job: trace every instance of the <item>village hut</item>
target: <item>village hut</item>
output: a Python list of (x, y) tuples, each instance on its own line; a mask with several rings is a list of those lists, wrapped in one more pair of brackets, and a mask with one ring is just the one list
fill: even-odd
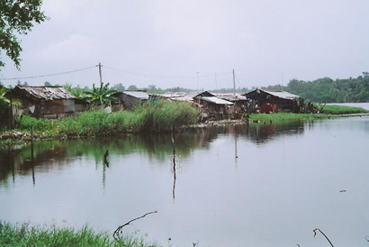
[(19, 85), (5, 94), (5, 96), (11, 101), (17, 101), (20, 103), (18, 107), (13, 107), (11, 115), (14, 117), (24, 114), (30, 115), (37, 118), (57, 119), (63, 117), (73, 115), (76, 113), (85, 111), (86, 106), (86, 102), (78, 100), (66, 89), (60, 86), (33, 86)]
[(182, 92), (170, 93), (162, 94), (162, 96), (166, 97), (174, 101), (184, 101), (191, 102), (194, 106), (199, 108), (201, 110), (203, 118), (213, 118), (218, 120), (223, 119), (227, 117), (234, 112), (232, 107), (233, 103), (222, 99), (217, 97), (213, 94), (207, 91), (202, 92), (188, 92), (186, 93)]
[(118, 102), (114, 102), (113, 106), (113, 110), (115, 111), (119, 109), (134, 110), (135, 107), (139, 104), (148, 100), (150, 96), (151, 95), (147, 92), (143, 91), (126, 91), (122, 92), (119, 92), (112, 95), (113, 96), (119, 99), (119, 101)]
[(241, 114), (245, 112), (245, 108), (247, 104), (249, 101), (247, 98), (239, 93), (229, 92), (212, 92), (213, 95), (224, 100), (228, 101), (233, 103), (234, 110), (234, 114), (238, 116), (235, 117), (240, 117)]
[(258, 88), (248, 93), (244, 94), (248, 99), (252, 100), (252, 105), (251, 103), (253, 109), (249, 110), (252, 111), (258, 108), (266, 112), (273, 112), (278, 111), (278, 109), (285, 111), (294, 112), (300, 112), (300, 108), (303, 107), (303, 102), (304, 100), (297, 95), (292, 94), (285, 91), (279, 90), (274, 90), (260, 89)]

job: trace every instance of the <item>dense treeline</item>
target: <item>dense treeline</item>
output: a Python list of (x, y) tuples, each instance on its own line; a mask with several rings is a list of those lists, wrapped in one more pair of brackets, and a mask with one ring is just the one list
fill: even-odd
[(368, 73), (363, 73), (363, 75), (356, 78), (342, 79), (338, 79), (334, 80), (330, 78), (323, 78), (312, 81), (308, 81), (298, 80), (294, 79), (289, 82), (287, 86), (278, 85), (272, 86), (267, 87), (267, 89), (281, 89), (300, 96), (307, 101), (327, 103), (361, 102), (369, 102), (369, 77)]

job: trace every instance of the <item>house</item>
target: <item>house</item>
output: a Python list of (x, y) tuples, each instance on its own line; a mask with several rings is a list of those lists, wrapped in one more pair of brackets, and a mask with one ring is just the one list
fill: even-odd
[(233, 103), (234, 110), (234, 114), (238, 115), (236, 116), (239, 117), (240, 117), (243, 112), (245, 112), (245, 108), (247, 104), (249, 101), (247, 98), (239, 93), (229, 92), (212, 92), (213, 95), (224, 100), (228, 101)]
[(19, 85), (7, 92), (4, 96), (11, 101), (19, 101), (19, 106), (12, 108), (12, 117), (19, 116), (23, 114), (30, 115), (37, 118), (57, 119), (63, 117), (73, 115), (76, 113), (83, 112), (86, 107), (86, 103), (78, 100), (66, 89), (60, 86), (35, 86)]
[[(263, 104), (265, 109), (273, 109), (273, 111), (280, 109), (284, 111), (296, 112), (300, 112), (300, 108), (304, 106), (304, 100), (297, 95), (292, 94), (285, 91), (279, 90), (274, 90), (260, 89), (258, 88), (248, 93), (244, 94), (247, 98), (253, 101), (251, 105), (255, 106), (255, 108), (261, 107), (263, 110)], [(268, 103), (268, 106), (264, 105)]]
[(233, 103), (222, 99), (217, 97), (213, 94), (207, 91), (201, 92), (193, 92), (185, 93), (181, 92), (173, 93), (168, 93), (161, 95), (168, 98), (174, 101), (185, 101), (190, 102), (197, 107), (199, 107), (203, 114), (206, 115), (206, 118), (224, 119), (225, 118), (232, 114), (233, 108), (230, 107), (234, 104)]
[(201, 96), (196, 99), (198, 100), (200, 105), (201, 105), (206, 109), (208, 113), (210, 118), (214, 117), (216, 120), (220, 120), (231, 116), (233, 112), (233, 103), (222, 99), (215, 96)]
[(125, 91), (123, 92), (118, 92), (112, 95), (113, 96), (119, 99), (119, 102), (114, 102), (113, 106), (113, 110), (115, 111), (121, 109), (132, 110), (139, 104), (148, 100), (150, 96), (150, 94), (144, 91)]

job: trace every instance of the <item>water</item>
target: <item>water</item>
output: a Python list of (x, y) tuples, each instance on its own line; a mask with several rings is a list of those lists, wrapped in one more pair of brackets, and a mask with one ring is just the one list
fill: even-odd
[[(60, 226), (81, 226), (87, 223), (97, 230), (105, 230), (111, 233), (120, 225), (147, 212), (158, 210), (157, 214), (150, 215), (123, 229), (128, 235), (139, 229), (138, 236), (146, 236), (147, 241), (157, 241), (164, 246), (191, 246), (195, 242), (202, 246), (298, 246), (329, 246), (321, 234), (313, 238), (313, 229), (318, 228), (325, 232), (336, 246), (369, 246), (365, 238), (369, 233), (369, 209), (368, 163), (369, 117), (358, 117), (288, 123), (273, 125), (222, 127), (199, 130), (174, 136), (177, 142), (173, 150), (170, 135), (126, 136), (99, 140), (93, 139), (36, 143), (32, 151), (30, 146), (9, 150), (0, 150), (0, 219), (14, 223), (28, 221), (34, 224), (56, 224)], [(103, 165), (103, 154), (109, 149), (109, 168)], [(177, 154), (173, 163), (173, 151)]]

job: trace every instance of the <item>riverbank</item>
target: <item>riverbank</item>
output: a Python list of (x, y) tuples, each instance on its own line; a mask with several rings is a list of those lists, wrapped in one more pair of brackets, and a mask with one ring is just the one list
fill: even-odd
[(21, 246), (27, 247), (28, 246), (88, 246), (111, 247), (158, 247), (161, 245), (153, 244), (147, 244), (143, 238), (129, 237), (124, 237), (116, 241), (106, 232), (96, 232), (87, 226), (80, 229), (68, 228), (58, 228), (54, 226), (49, 227), (45, 227), (32, 226), (26, 223), (19, 225), (12, 225), (8, 223), (4, 223), (0, 222), (0, 246), (18, 247)]
[[(163, 101), (154, 105), (148, 104), (138, 107), (133, 111), (121, 111), (112, 113), (108, 113), (104, 111), (91, 111), (85, 112), (78, 116), (73, 118), (64, 118), (53, 122), (46, 119), (36, 119), (29, 116), (24, 116), (18, 121), (17, 126), (14, 130), (0, 132), (0, 145), (5, 145), (31, 141), (31, 133), (33, 129), (33, 140), (68, 139), (99, 136), (109, 136), (130, 134), (135, 133), (156, 132), (160, 133), (165, 132), (170, 132), (173, 126), (179, 131), (189, 128), (204, 128), (210, 126), (217, 126), (239, 124), (245, 124), (244, 120), (231, 120), (211, 121), (201, 124), (196, 124), (196, 119), (199, 112), (186, 102), (181, 102), (173, 104), (168, 102)], [(323, 113), (306, 114), (300, 113), (289, 113), (281, 112), (273, 114), (251, 114), (249, 118), (251, 124), (266, 123), (270, 124), (285, 121), (299, 121), (311, 119), (320, 119), (336, 117), (359, 116), (369, 115), (369, 111), (359, 107), (337, 106), (332, 105), (323, 107)]]

